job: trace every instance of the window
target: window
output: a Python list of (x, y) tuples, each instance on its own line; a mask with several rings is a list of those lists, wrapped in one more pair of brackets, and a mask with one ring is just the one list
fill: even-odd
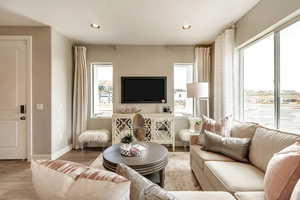
[(300, 73), (300, 58), (299, 54), (300, 50), (300, 21), (280, 31), (280, 94), (280, 100), (279, 121), (278, 128), (288, 131), (295, 131), (300, 133), (300, 81), (299, 77)]
[(244, 120), (247, 121), (257, 122), (267, 126), (274, 126), (274, 112), (275, 114), (274, 105), (274, 39), (273, 41), (274, 36), (271, 35), (255, 43), (248, 47), (243, 50), (243, 61), (244, 67), (243, 71), (244, 87), (244, 95), (243, 108)]
[(92, 102), (91, 111), (92, 117), (100, 117), (111, 116), (113, 111), (113, 67), (111, 63), (104, 63), (102, 64), (92, 64), (92, 71), (91, 69), (92, 77)]
[(241, 49), (241, 66), (243, 85), (241, 106), (244, 120), (257, 122), (272, 127), (288, 131), (300, 133), (300, 81), (299, 77), (300, 71), (300, 59), (299, 55), (300, 47), (300, 21), (279, 29), (266, 37), (251, 44)]
[(180, 116), (186, 116), (193, 115), (193, 99), (191, 98), (187, 98), (187, 84), (193, 82), (193, 64), (175, 64), (174, 67), (174, 111), (175, 115)]

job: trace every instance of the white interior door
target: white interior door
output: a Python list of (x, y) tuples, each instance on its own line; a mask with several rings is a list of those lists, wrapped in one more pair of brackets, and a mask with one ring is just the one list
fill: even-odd
[(27, 156), (27, 135), (26, 110), (22, 115), (21, 109), (21, 105), (26, 105), (26, 81), (27, 53), (26, 41), (22, 40), (6, 40), (0, 38), (0, 159), (25, 159)]

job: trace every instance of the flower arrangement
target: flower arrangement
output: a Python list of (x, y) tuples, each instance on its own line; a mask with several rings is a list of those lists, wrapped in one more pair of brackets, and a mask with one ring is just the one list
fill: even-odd
[(124, 136), (121, 140), (121, 143), (129, 144), (133, 142), (133, 135), (130, 133), (128, 133), (128, 134)]

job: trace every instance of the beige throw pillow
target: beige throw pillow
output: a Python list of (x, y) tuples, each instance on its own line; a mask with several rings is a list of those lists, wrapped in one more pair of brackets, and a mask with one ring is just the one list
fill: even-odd
[(223, 137), (217, 134), (206, 131), (205, 130), (204, 137), (203, 150), (210, 151), (223, 154), (235, 160), (243, 162), (248, 162), (248, 155), (251, 139), (247, 138), (239, 138), (227, 137)]
[(66, 198), (68, 200), (81, 200), (85, 199), (92, 200), (129, 200), (130, 185), (130, 181), (124, 177), (112, 172), (105, 170), (90, 168), (84, 172), (79, 176), (74, 184), (70, 188), (67, 193)]
[(31, 163), (32, 175), (32, 179), (35, 190), (39, 198), (43, 200), (55, 199), (56, 200), (64, 200), (66, 196), (67, 192), (73, 183), (75, 182), (79, 175), (89, 168), (80, 164), (67, 161), (57, 160), (40, 160), (36, 161), (32, 160)]

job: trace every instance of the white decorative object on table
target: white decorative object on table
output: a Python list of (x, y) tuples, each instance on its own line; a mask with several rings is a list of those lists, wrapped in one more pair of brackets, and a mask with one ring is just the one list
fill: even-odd
[(129, 143), (131, 144), (122, 144), (120, 147), (120, 153), (122, 156), (131, 157), (141, 157), (146, 151), (146, 147), (143, 146), (139, 144), (135, 144)]

